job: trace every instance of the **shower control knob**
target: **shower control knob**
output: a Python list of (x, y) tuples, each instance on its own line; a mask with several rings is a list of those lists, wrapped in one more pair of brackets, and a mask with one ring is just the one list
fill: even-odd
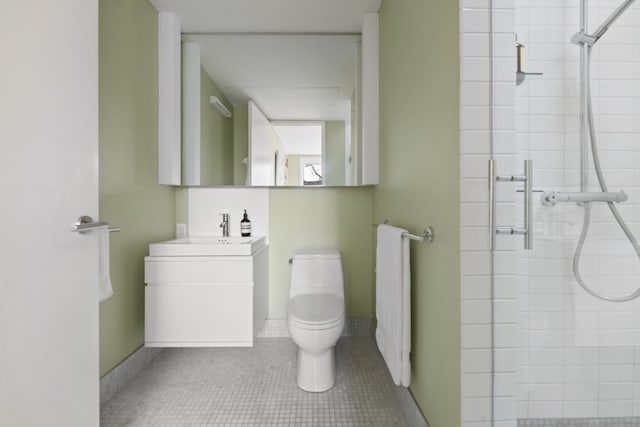
[(542, 194), (541, 201), (543, 205), (548, 206), (554, 206), (557, 204), (558, 200), (558, 195), (555, 191), (551, 191), (549, 192), (545, 192)]

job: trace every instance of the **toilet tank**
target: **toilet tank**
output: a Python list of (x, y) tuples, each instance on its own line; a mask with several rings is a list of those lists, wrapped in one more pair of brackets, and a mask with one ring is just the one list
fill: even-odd
[(344, 283), (341, 256), (338, 250), (303, 250), (294, 252), (292, 257), (290, 283), (290, 297), (301, 294), (322, 293), (328, 293), (344, 298)]

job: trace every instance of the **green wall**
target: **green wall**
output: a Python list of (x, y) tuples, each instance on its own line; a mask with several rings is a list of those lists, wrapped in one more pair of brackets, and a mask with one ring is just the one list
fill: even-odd
[(234, 106), (233, 111), (234, 117), (233, 121), (234, 129), (233, 137), (234, 141), (233, 167), (234, 179), (234, 185), (244, 185), (246, 181), (247, 169), (246, 165), (242, 164), (242, 160), (248, 156), (248, 106)]
[(226, 107), (231, 109), (231, 104), (210, 77), (201, 68), (201, 170), (201, 185), (231, 185), (234, 181), (234, 139), (233, 135), (234, 129), (233, 118), (225, 118), (210, 104), (210, 96), (217, 96)]
[(325, 152), (324, 174), (326, 178), (325, 185), (332, 186), (340, 186), (345, 185), (345, 125), (344, 121), (325, 121), (325, 144), (324, 148)]
[(335, 248), (341, 250), (345, 283), (345, 301), (347, 317), (367, 318), (374, 317), (372, 312), (374, 291), (373, 261), (372, 192), (372, 188), (273, 188), (269, 190), (270, 268), (270, 318), (286, 318), (287, 311), (290, 267), (288, 261), (295, 250), (307, 248)]
[(412, 368), (411, 391), (431, 427), (447, 427), (460, 425), (460, 356), (461, 352), (459, 210), (459, 14), (458, 1), (384, 0), (380, 14), (380, 183), (374, 190), (374, 221), (379, 222), (387, 219), (416, 233), (431, 224), (437, 233), (434, 244), (411, 242), (412, 286)]
[(300, 186), (300, 175), (301, 171), (300, 164), (300, 160), (301, 156), (297, 155), (287, 155), (288, 163), (288, 181), (287, 186)]
[(120, 233), (111, 233), (111, 278), (114, 296), (100, 304), (100, 374), (101, 377), (144, 344), (144, 257), (148, 252), (148, 243), (172, 238), (174, 231), (175, 201), (173, 188), (158, 185), (158, 129), (157, 13), (147, 0), (99, 0), (99, 116), (100, 218), (121, 229)]

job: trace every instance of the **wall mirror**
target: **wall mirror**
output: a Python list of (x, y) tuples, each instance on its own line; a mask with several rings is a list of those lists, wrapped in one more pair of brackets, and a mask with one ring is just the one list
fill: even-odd
[[(160, 13), (160, 184), (195, 186), (243, 185), (252, 186), (344, 186), (377, 184), (378, 176), (378, 55), (377, 12), (381, 0), (347, 0), (320, 2), (309, 0), (240, 0), (236, 2), (183, 0), (152, 1)], [(215, 24), (205, 23), (203, 9), (217, 6)], [(274, 7), (264, 10), (263, 21), (248, 12), (269, 4)], [(234, 26), (220, 17), (236, 17), (247, 14), (247, 19)]]

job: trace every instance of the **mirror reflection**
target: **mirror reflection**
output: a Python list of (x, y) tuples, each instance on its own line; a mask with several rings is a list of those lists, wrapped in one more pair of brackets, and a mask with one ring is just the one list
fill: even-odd
[(359, 87), (360, 35), (256, 34), (235, 34), (182, 34), (182, 185), (194, 186), (237, 185), (268, 186), (333, 186), (356, 185), (353, 178), (358, 176), (359, 128)]
[[(323, 165), (324, 122), (279, 122), (272, 124), (286, 154), (285, 167), (285, 177), (280, 176), (276, 171), (276, 177), (282, 179), (279, 185), (330, 185), (324, 172)], [(341, 159), (344, 164), (344, 156)]]

